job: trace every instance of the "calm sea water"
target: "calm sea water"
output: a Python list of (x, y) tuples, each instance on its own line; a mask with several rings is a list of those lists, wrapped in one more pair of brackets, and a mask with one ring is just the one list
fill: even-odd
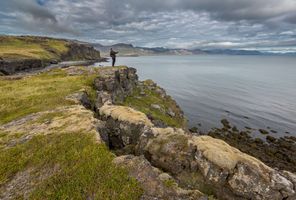
[(188, 119), (191, 126), (201, 125), (200, 129), (205, 132), (214, 127), (221, 127), (220, 120), (224, 118), (228, 119), (231, 123), (242, 129), (246, 127), (269, 129), (279, 132), (270, 134), (277, 136), (290, 135), (296, 136), (296, 57), (266, 56), (227, 56), (205, 55), (199, 55), (197, 56), (158, 56), (136, 57), (123, 57), (118, 58), (117, 65), (126, 65), (136, 68), (141, 80), (152, 79), (162, 87), (166, 89), (167, 93), (175, 99), (184, 111)]

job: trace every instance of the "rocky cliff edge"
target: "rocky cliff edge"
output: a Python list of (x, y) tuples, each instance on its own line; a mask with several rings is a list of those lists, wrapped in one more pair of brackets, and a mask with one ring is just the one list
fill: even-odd
[[(181, 110), (173, 100), (161, 88), (151, 81), (145, 82), (139, 82), (135, 69), (126, 67), (93, 69), (89, 68), (79, 68), (71, 67), (63, 70), (63, 75), (75, 77), (83, 74), (92, 75), (92, 93), (85, 89), (68, 94), (64, 98), (73, 105), (59, 107), (52, 110), (33, 113), (1, 125), (0, 132), (6, 136), (1, 138), (1, 151), (5, 151), (33, 140), (37, 135), (52, 135), (73, 132), (84, 132), (95, 135), (94, 140), (97, 145), (104, 144), (117, 155), (112, 162), (113, 167), (124, 168), (129, 176), (135, 179), (140, 189), (135, 186), (132, 187), (139, 196), (128, 197), (128, 199), (241, 199), (285, 199), (292, 200), (296, 199), (296, 175), (290, 172), (271, 168), (257, 159), (242, 152), (223, 141), (209, 136), (194, 136), (187, 130), (186, 121)], [(58, 163), (49, 172), (42, 175), (23, 175), (22, 173), (31, 173), (27, 167), (25, 171), (19, 170), (11, 172), (4, 180), (0, 179), (1, 199), (12, 199), (18, 196), (29, 196), (37, 189), (42, 190), (41, 184), (62, 169)], [(85, 194), (96, 197), (96, 190), (91, 190), (87, 185)], [(35, 180), (35, 184), (27, 182), (30, 177)], [(149, 101), (141, 104), (137, 101)], [(173, 120), (182, 118), (177, 123)], [(121, 192), (115, 188), (114, 193)], [(141, 111), (137, 108), (141, 105)], [(111, 199), (116, 199), (114, 195)]]

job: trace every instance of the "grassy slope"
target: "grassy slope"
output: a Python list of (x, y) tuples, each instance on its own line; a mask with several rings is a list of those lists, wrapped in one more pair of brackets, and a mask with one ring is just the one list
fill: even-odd
[(3, 59), (24, 59), (28, 58), (41, 59), (58, 59), (61, 54), (67, 52), (68, 48), (67, 46), (68, 42), (63, 40), (44, 38), (26, 36), (26, 37), (1, 36), (0, 36), (0, 57)]
[[(41, 170), (49, 170), (58, 166), (57, 172), (44, 181), (30, 194), (30, 199), (87, 199), (87, 197), (92, 197), (95, 199), (113, 199), (115, 200), (120, 199), (124, 200), (129, 199), (138, 199), (141, 194), (141, 190), (137, 185), (135, 180), (128, 177), (127, 173), (124, 169), (116, 167), (112, 162), (114, 156), (107, 150), (105, 146), (96, 144), (92, 135), (85, 133), (70, 133), (66, 134), (54, 134), (46, 136), (36, 136), (28, 142), (8, 149), (2, 150), (0, 154), (0, 186), (18, 172), (33, 168), (33, 172), (37, 177)], [(31, 181), (35, 181), (32, 177)]]
[[(146, 88), (145, 87), (144, 91), (146, 95), (145, 96), (141, 96), (140, 92), (142, 91), (140, 89), (136, 89), (133, 94), (126, 98), (126, 99), (123, 104), (126, 106), (129, 106), (134, 108), (146, 114), (152, 115), (151, 116), (155, 119), (160, 120), (164, 122), (169, 126), (180, 128), (186, 126), (186, 119), (178, 115), (179, 110), (176, 106), (175, 102), (172, 98), (168, 96), (164, 98), (162, 98), (160, 94), (153, 90)], [(163, 110), (167, 110), (170, 108), (177, 114), (174, 118), (161, 111), (160, 110), (151, 108), (151, 104), (155, 104), (160, 105)], [(149, 84), (150, 79), (143, 83), (145, 84)]]
[(67, 76), (66, 73), (61, 70), (56, 70), (45, 73), (36, 76), (28, 77), (18, 80), (5, 80), (4, 78), (0, 79), (0, 125), (29, 114), (41, 111), (50, 110), (59, 106), (68, 105), (72, 103), (64, 99), (66, 96), (80, 90), (84, 88), (88, 90), (91, 93), (95, 93), (91, 89), (94, 77), (86, 75), (76, 76)]
[[(94, 199), (138, 199), (141, 194), (141, 190), (135, 180), (128, 177), (127, 172), (123, 169), (117, 167), (112, 164), (113, 155), (106, 149), (104, 145), (95, 143), (94, 135), (87, 133), (80, 133), (71, 132), (67, 134), (62, 133), (35, 136), (27, 142), (19, 144), (8, 148), (0, 149), (0, 189), (16, 175), (28, 170), (32, 170), (30, 184), (35, 182), (43, 171), (47, 172), (57, 167), (57, 172), (41, 181), (37, 188), (34, 189), (30, 195), (30, 199), (86, 199), (91, 196)], [(18, 80), (8, 80), (0, 79), (0, 125), (31, 113), (41, 111), (50, 110), (57, 107), (72, 104), (64, 99), (66, 96), (83, 88), (87, 88), (88, 92), (93, 94), (92, 83), (95, 76), (84, 75), (74, 76), (67, 76), (65, 72), (61, 70), (57, 70), (26, 78)], [(6, 137), (6, 133), (0, 133), (0, 137)]]

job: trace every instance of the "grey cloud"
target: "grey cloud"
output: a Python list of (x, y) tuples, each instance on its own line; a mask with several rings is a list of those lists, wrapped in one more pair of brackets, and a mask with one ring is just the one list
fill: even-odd
[(296, 1), (292, 0), (280, 0), (282, 1), (274, 0), (239, 0), (241, 1), (233, 0), (219, 0), (221, 1), (213, 0), (148, 0), (150, 1), (142, 0), (120, 0), (120, 4), (125, 4), (130, 5), (131, 8), (135, 10), (144, 10), (155, 11), (157, 12), (167, 10), (165, 11), (178, 10), (187, 10), (202, 11), (209, 12), (214, 18), (218, 19), (236, 21), (240, 20), (261, 21), (287, 14), (288, 13), (296, 13)]
[[(82, 40), (95, 41), (100, 41), (104, 43), (121, 42), (133, 43), (140, 46), (190, 47), (188, 48), (203, 47), (235, 47), (239, 48), (248, 47), (267, 46), (295, 44), (296, 26), (296, 0), (290, 0), (210, 0), (96, 0), (48, 0), (42, 7), (33, 0), (7, 0), (0, 2), (0, 10), (1, 33), (14, 31), (21, 32), (22, 27), (25, 33), (38, 33), (63, 37), (78, 38)], [(1, 13), (4, 13), (4, 18)]]
[(20, 1), (16, 0), (11, 0), (7, 1), (4, 1), (0, 2), (0, 7), (6, 11), (11, 12), (16, 12), (16, 11), (29, 14), (33, 16), (32, 17), (39, 19), (44, 19), (49, 20), (53, 22), (57, 22), (56, 18), (55, 17), (51, 12), (44, 8), (43, 8), (34, 1), (32, 0), (24, 0)]
[(10, 0), (8, 1), (4, 1), (0, 2), (0, 11), (8, 16), (14, 16), (14, 20), (11, 21), (11, 25), (21, 27), (28, 30), (46, 33), (47, 32), (51, 33), (62, 32), (74, 34), (76, 32), (67, 28), (67, 26), (60, 24), (55, 14), (51, 11), (46, 8), (41, 6), (34, 0)]

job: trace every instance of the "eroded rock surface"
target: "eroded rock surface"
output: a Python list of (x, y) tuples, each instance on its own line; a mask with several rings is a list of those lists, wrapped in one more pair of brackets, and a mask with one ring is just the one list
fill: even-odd
[(145, 155), (154, 165), (163, 169), (175, 175), (177, 175), (185, 171), (189, 173), (194, 172), (200, 172), (206, 181), (211, 184), (216, 191), (218, 198), (225, 199), (282, 199), (295, 196), (294, 184), (287, 178), (281, 175), (281, 173), (267, 166), (263, 163), (255, 158), (241, 152), (221, 140), (215, 139), (209, 136), (192, 136), (187, 134), (182, 130), (152, 128), (141, 135), (137, 149), (137, 153)]
[(20, 119), (16, 120), (0, 126), (0, 131), (6, 134), (6, 136), (0, 138), (0, 145), (5, 147), (6, 146), (13, 146), (20, 143), (27, 141), (37, 134), (50, 134), (76, 132), (95, 133), (97, 137), (97, 141), (100, 143), (101, 139), (97, 130), (97, 129), (102, 123), (98, 119), (94, 118), (94, 114), (81, 105), (72, 105), (74, 106), (61, 107), (54, 110), (50, 111), (41, 112), (29, 115)]
[(102, 96), (101, 95), (102, 92), (106, 92), (110, 94), (111, 99), (112, 103), (115, 103), (115, 101), (123, 101), (125, 97), (129, 95), (133, 90), (137, 83), (138, 79), (138, 77), (136, 73), (136, 69), (132, 68), (122, 67), (120, 68), (109, 68), (101, 69), (100, 71), (100, 75), (97, 79), (96, 77), (94, 84), (95, 88), (98, 92), (97, 106), (98, 108), (102, 106), (104, 102), (104, 100)]
[(138, 157), (131, 155), (122, 156), (115, 158), (114, 162), (118, 165), (122, 166), (128, 169), (129, 172), (132, 177), (136, 178), (141, 185), (144, 190), (144, 193), (141, 199), (144, 200), (165, 199), (178, 200), (201, 200), (204, 195), (197, 190), (187, 190), (180, 188), (173, 178), (169, 174), (161, 172), (160, 170), (154, 167), (142, 156)]

